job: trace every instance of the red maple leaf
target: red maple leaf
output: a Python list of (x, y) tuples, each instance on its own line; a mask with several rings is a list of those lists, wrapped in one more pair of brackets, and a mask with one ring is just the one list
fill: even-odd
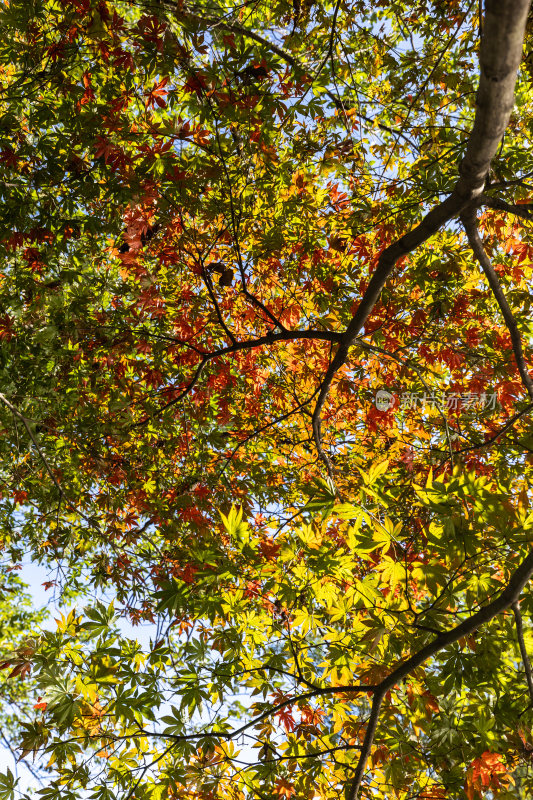
[(264, 558), (269, 561), (274, 560), (276, 558), (280, 548), (280, 544), (277, 544), (272, 538), (266, 538), (260, 543), (259, 548), (261, 553)]
[(207, 88), (207, 84), (201, 73), (197, 72), (189, 77), (184, 86), (184, 89), (190, 93), (195, 92), (200, 97)]
[(145, 102), (145, 107), (155, 107), (155, 104), (161, 108), (165, 108), (167, 104), (164, 98), (169, 92), (163, 88), (167, 85), (169, 78), (167, 77), (162, 79), (159, 83), (155, 82), (153, 87), (147, 94), (147, 98)]

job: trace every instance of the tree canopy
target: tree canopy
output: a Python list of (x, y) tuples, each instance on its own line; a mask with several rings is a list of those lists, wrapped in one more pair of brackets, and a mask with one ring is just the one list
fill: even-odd
[[(0, 775), (0, 800), (38, 795), (43, 800), (301, 800), (530, 798), (533, 793), (533, 675), (528, 655), (532, 640), (533, 510), (532, 350), (533, 202), (533, 13), (528, 0), (373, 0), (5, 0), (0, 10), (0, 545), (2, 549), (0, 623), (2, 725), (8, 742), (43, 784), (29, 789), (9, 770)], [(23, 590), (13, 571), (28, 559), (40, 567), (63, 610), (53, 630), (39, 630), (39, 615), (23, 607)], [(131, 626), (149, 626), (148, 644)]]

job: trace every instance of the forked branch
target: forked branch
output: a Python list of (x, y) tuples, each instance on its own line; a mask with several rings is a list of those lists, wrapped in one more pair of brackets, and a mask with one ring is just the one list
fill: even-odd
[(386, 282), (400, 258), (410, 253), (430, 238), (448, 221), (458, 216), (482, 194), (491, 163), (506, 129), (513, 106), (517, 71), (520, 63), (530, 0), (486, 0), (484, 30), (480, 55), (480, 78), (476, 101), (476, 111), (472, 130), (468, 138), (464, 157), (459, 166), (459, 177), (451, 194), (428, 213), (418, 225), (383, 251), (379, 258), (377, 267), (344, 335), (328, 370), (323, 378), (313, 417), (313, 433), (318, 452), (324, 462), (329, 465), (321, 444), (321, 413), (335, 374), (345, 362), (350, 349), (373, 309)]

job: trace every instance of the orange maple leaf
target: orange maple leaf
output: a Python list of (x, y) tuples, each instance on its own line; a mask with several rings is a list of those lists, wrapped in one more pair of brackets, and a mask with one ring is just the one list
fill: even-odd
[(296, 791), (292, 783), (284, 778), (279, 778), (274, 789), (274, 793), (280, 797), (289, 798), (296, 793)]
[(488, 751), (485, 751), (481, 756), (472, 762), (467, 778), (465, 786), (465, 790), (469, 800), (473, 800), (476, 796), (481, 797), (484, 789), (496, 790), (504, 783), (512, 780), (511, 776), (509, 776), (501, 754)]

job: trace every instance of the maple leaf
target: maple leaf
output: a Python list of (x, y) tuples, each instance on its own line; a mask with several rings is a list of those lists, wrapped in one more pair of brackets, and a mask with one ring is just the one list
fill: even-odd
[(281, 546), (280, 543), (276, 543), (272, 538), (269, 537), (262, 540), (259, 545), (259, 549), (262, 555), (266, 560), (270, 561), (275, 560), (279, 552)]
[(274, 792), (277, 796), (287, 798), (287, 800), (295, 794), (296, 790), (293, 784), (285, 778), (282, 777), (277, 780), (274, 788)]
[(133, 54), (117, 46), (112, 52), (113, 58), (113, 66), (120, 68), (129, 72), (135, 72), (136, 66)]
[(473, 761), (470, 768), (465, 789), (469, 800), (473, 800), (476, 794), (481, 797), (484, 789), (497, 790), (501, 785), (506, 783), (511, 779), (504, 763), (502, 755), (494, 752), (485, 751), (481, 756)]
[(422, 693), (420, 697), (423, 704), (427, 719), (430, 719), (434, 713), (439, 713), (440, 709), (437, 701), (435, 697), (429, 691), (425, 691), (427, 692)]
[(84, 92), (81, 98), (78, 102), (78, 108), (86, 104), (91, 100), (95, 99), (95, 95), (94, 91), (92, 87), (91, 78), (91, 74), (87, 71), (82, 75), (82, 80), (84, 88)]
[(201, 73), (197, 72), (197, 73), (190, 75), (185, 84), (184, 85), (184, 90), (192, 93), (196, 93), (200, 98), (207, 89), (207, 84), (204, 77)]
[(142, 15), (136, 26), (135, 32), (138, 38), (136, 43), (138, 47), (142, 47), (142, 41), (154, 44), (159, 52), (163, 52), (163, 35), (166, 29), (166, 25), (157, 17), (153, 15)]
[(159, 82), (155, 82), (151, 90), (147, 93), (147, 97), (145, 101), (145, 107), (155, 107), (155, 105), (161, 108), (165, 108), (167, 104), (164, 99), (169, 92), (164, 87), (169, 83), (169, 78), (165, 77)]
[[(0, 442), (3, 594), (0, 598), (0, 646), (5, 676), (32, 678), (0, 682), (1, 731), (27, 754), (47, 750), (50, 786), (102, 798), (158, 797), (166, 791), (232, 800), (238, 795), (312, 798), (336, 794), (444, 798), (451, 774), (464, 774), (469, 797), (508, 793), (512, 771), (529, 760), (527, 736), (505, 734), (524, 720), (517, 690), (526, 671), (515, 600), (532, 574), (527, 552), (533, 463), (528, 399), (533, 352), (527, 318), (533, 304), (529, 133), (533, 91), (533, 30), (526, 0), (485, 2), (481, 45), (478, 7), (460, 2), (373, 4), (370, 18), (363, 4), (266, 3), (260, 8), (177, 2), (134, 4), (87, 0), (0, 3), (2, 112), (0, 120), (0, 343)], [(61, 608), (57, 633), (37, 635), (40, 616), (24, 613), (24, 592), (13, 567), (23, 556), (59, 573), (58, 603), (79, 597), (79, 609)], [(443, 717), (476, 722), (453, 730), (453, 746), (443, 756)], [(399, 402), (375, 404), (373, 387), (397, 387)], [(238, 747), (257, 736), (257, 762), (244, 765)], [(428, 409), (429, 398), (449, 395), (458, 402)], [(521, 792), (533, 794), (533, 777), (521, 769)], [(487, 741), (506, 741), (505, 753), (483, 752)], [(35, 627), (35, 652), (20, 646)], [(15, 691), (20, 720), (8, 713)], [(516, 697), (517, 703), (491, 703), (493, 697)], [(151, 626), (135, 637), (128, 624)], [(157, 647), (143, 646), (147, 631)]]

